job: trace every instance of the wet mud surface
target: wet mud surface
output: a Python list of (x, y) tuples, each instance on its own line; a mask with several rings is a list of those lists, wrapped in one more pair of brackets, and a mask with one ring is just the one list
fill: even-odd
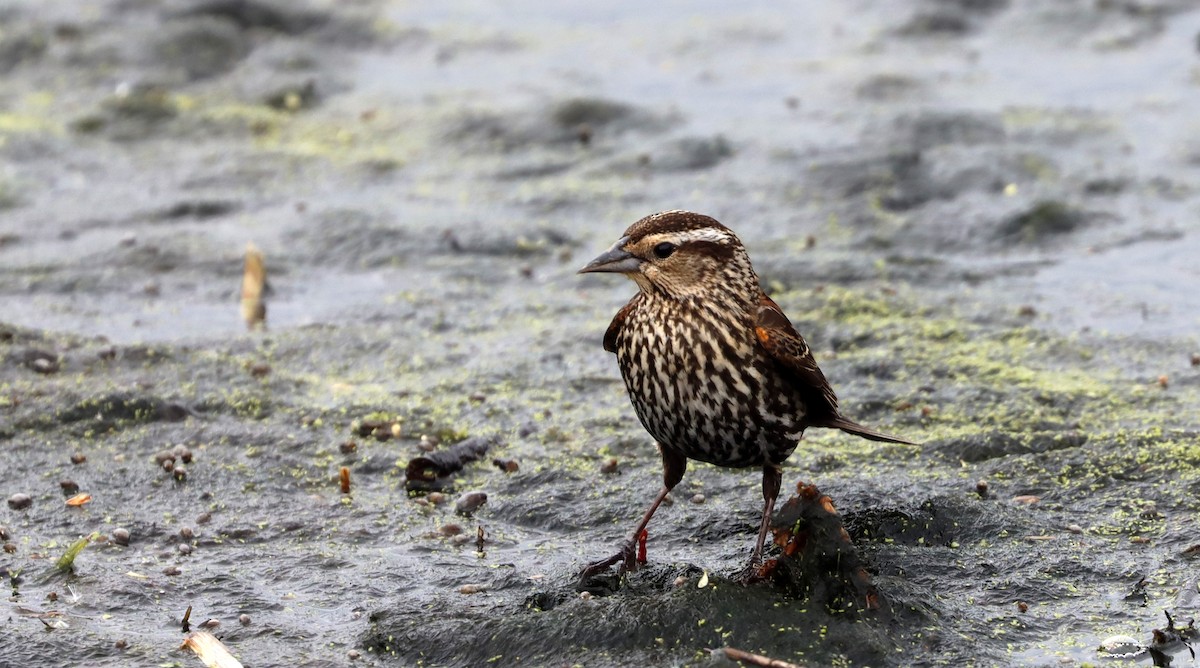
[[(1149, 665), (1149, 656), (1106, 660), (1096, 646), (1114, 634), (1150, 642), (1152, 629), (1197, 615), (1200, 499), (1200, 139), (1200, 2), (926, 2), (610, 4), (566, 9), (533, 1), (498, 9), (467, 3), (205, 1), (58, 3), (0, 1), (0, 498), (0, 574), (6, 587), (0, 665), (200, 665), (177, 647), (187, 606), (247, 665), (731, 665), (705, 651), (726, 645), (806, 665)], [(759, 474), (695, 464), (650, 526), (649, 565), (609, 591), (578, 592), (578, 569), (614, 550), (660, 485), (659, 455), (634, 416), (600, 336), (633, 284), (573, 273), (641, 215), (673, 207), (708, 212), (741, 234), (769, 291), (808, 339), (849, 416), (922, 445), (884, 445), (812, 432), (784, 468), (784, 493), (812, 481), (834, 502), (883, 603), (877, 611), (833, 610), (821, 593), (732, 582), (752, 548), (760, 507)], [(242, 256), (248, 241), (264, 251), (270, 284), (266, 331), (246, 332), (237, 308)], [(438, 495), (406, 491), (405, 467), (470, 438), (489, 450), (447, 477)], [(98, 533), (66, 575), (54, 563), (74, 540)]]

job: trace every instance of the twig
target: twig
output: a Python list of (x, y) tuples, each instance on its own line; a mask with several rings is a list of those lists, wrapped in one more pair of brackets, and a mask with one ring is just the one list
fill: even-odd
[(728, 659), (739, 662), (745, 665), (761, 668), (805, 668), (801, 665), (760, 655), (729, 647), (725, 647), (717, 650), (711, 650), (714, 652), (723, 652)]

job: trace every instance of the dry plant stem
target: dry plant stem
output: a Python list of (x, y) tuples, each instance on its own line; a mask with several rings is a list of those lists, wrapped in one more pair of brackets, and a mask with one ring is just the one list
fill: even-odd
[(726, 647), (715, 651), (723, 652), (726, 657), (731, 660), (740, 662), (744, 665), (753, 666), (764, 668), (804, 668), (804, 666), (781, 660), (775, 659), (733, 648)]

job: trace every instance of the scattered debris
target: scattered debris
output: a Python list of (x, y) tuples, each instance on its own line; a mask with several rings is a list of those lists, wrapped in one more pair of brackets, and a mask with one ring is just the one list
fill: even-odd
[(37, 373), (45, 375), (56, 373), (61, 369), (61, 362), (59, 356), (54, 353), (46, 351), (32, 349), (25, 352), (24, 357), (24, 361), (27, 368)]
[(1134, 602), (1139, 602), (1141, 606), (1146, 606), (1149, 602), (1149, 596), (1147, 590), (1148, 583), (1145, 577), (1141, 577), (1138, 582), (1134, 584), (1129, 593), (1124, 596), (1124, 600)]
[(72, 572), (74, 561), (81, 551), (87, 546), (90, 541), (99, 538), (100, 534), (96, 531), (91, 534), (80, 538), (73, 542), (59, 559), (55, 562), (55, 568), (58, 572), (63, 573)]
[(1188, 619), (1184, 627), (1177, 627), (1169, 611), (1163, 610), (1167, 620), (1167, 628), (1156, 628), (1151, 631), (1151, 640), (1147, 645), (1130, 636), (1124, 635), (1110, 636), (1101, 642), (1097, 650), (1105, 658), (1135, 658), (1149, 651), (1154, 666), (1169, 666), (1172, 662), (1172, 658), (1168, 653), (1186, 646), (1194, 662), (1195, 654), (1191, 642), (1200, 636), (1200, 630), (1196, 629), (1194, 619)]
[(709, 651), (713, 654), (723, 654), (726, 659), (738, 662), (744, 665), (751, 666), (758, 668), (805, 668), (801, 665), (748, 652), (742, 650), (728, 647)]
[(241, 315), (250, 330), (266, 328), (266, 308), (264, 299), (267, 288), (267, 282), (264, 256), (253, 243), (248, 243), (245, 254), (243, 278), (241, 292)]
[(77, 507), (82, 506), (92, 501), (92, 495), (88, 493), (79, 493), (67, 499), (65, 503), (69, 507)]
[(514, 473), (519, 471), (519, 465), (517, 461), (512, 459), (505, 460), (497, 458), (493, 460), (493, 464), (501, 471), (507, 473)]
[(28, 508), (32, 505), (32, 499), (29, 495), (21, 493), (16, 493), (9, 497), (7, 502), (9, 507), (14, 510), (20, 510)]
[(481, 459), (495, 443), (494, 438), (474, 437), (465, 440), (445, 450), (414, 458), (409, 463), (406, 469), (406, 487), (409, 491), (418, 490), (437, 490), (446, 487), (450, 482), (449, 477), (460, 470), (467, 464)]
[(181, 645), (179, 649), (190, 649), (201, 659), (208, 668), (242, 668), (242, 664), (237, 660), (217, 638), (207, 631), (199, 631), (190, 635)]
[(473, 491), (465, 493), (459, 497), (455, 504), (455, 511), (460, 514), (465, 515), (470, 515), (487, 502), (487, 494), (480, 491)]

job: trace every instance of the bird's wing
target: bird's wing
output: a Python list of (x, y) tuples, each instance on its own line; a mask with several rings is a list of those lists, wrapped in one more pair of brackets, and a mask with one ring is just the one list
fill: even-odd
[(617, 339), (626, 319), (641, 298), (640, 290), (625, 306), (620, 309), (611, 322), (606, 331), (603, 340), (603, 346), (605, 350), (611, 353), (617, 353)]
[(761, 348), (785, 370), (797, 392), (804, 398), (811, 420), (838, 415), (838, 400), (833, 390), (817, 364), (808, 345), (776, 303), (765, 294), (761, 294), (755, 322), (755, 334)]

